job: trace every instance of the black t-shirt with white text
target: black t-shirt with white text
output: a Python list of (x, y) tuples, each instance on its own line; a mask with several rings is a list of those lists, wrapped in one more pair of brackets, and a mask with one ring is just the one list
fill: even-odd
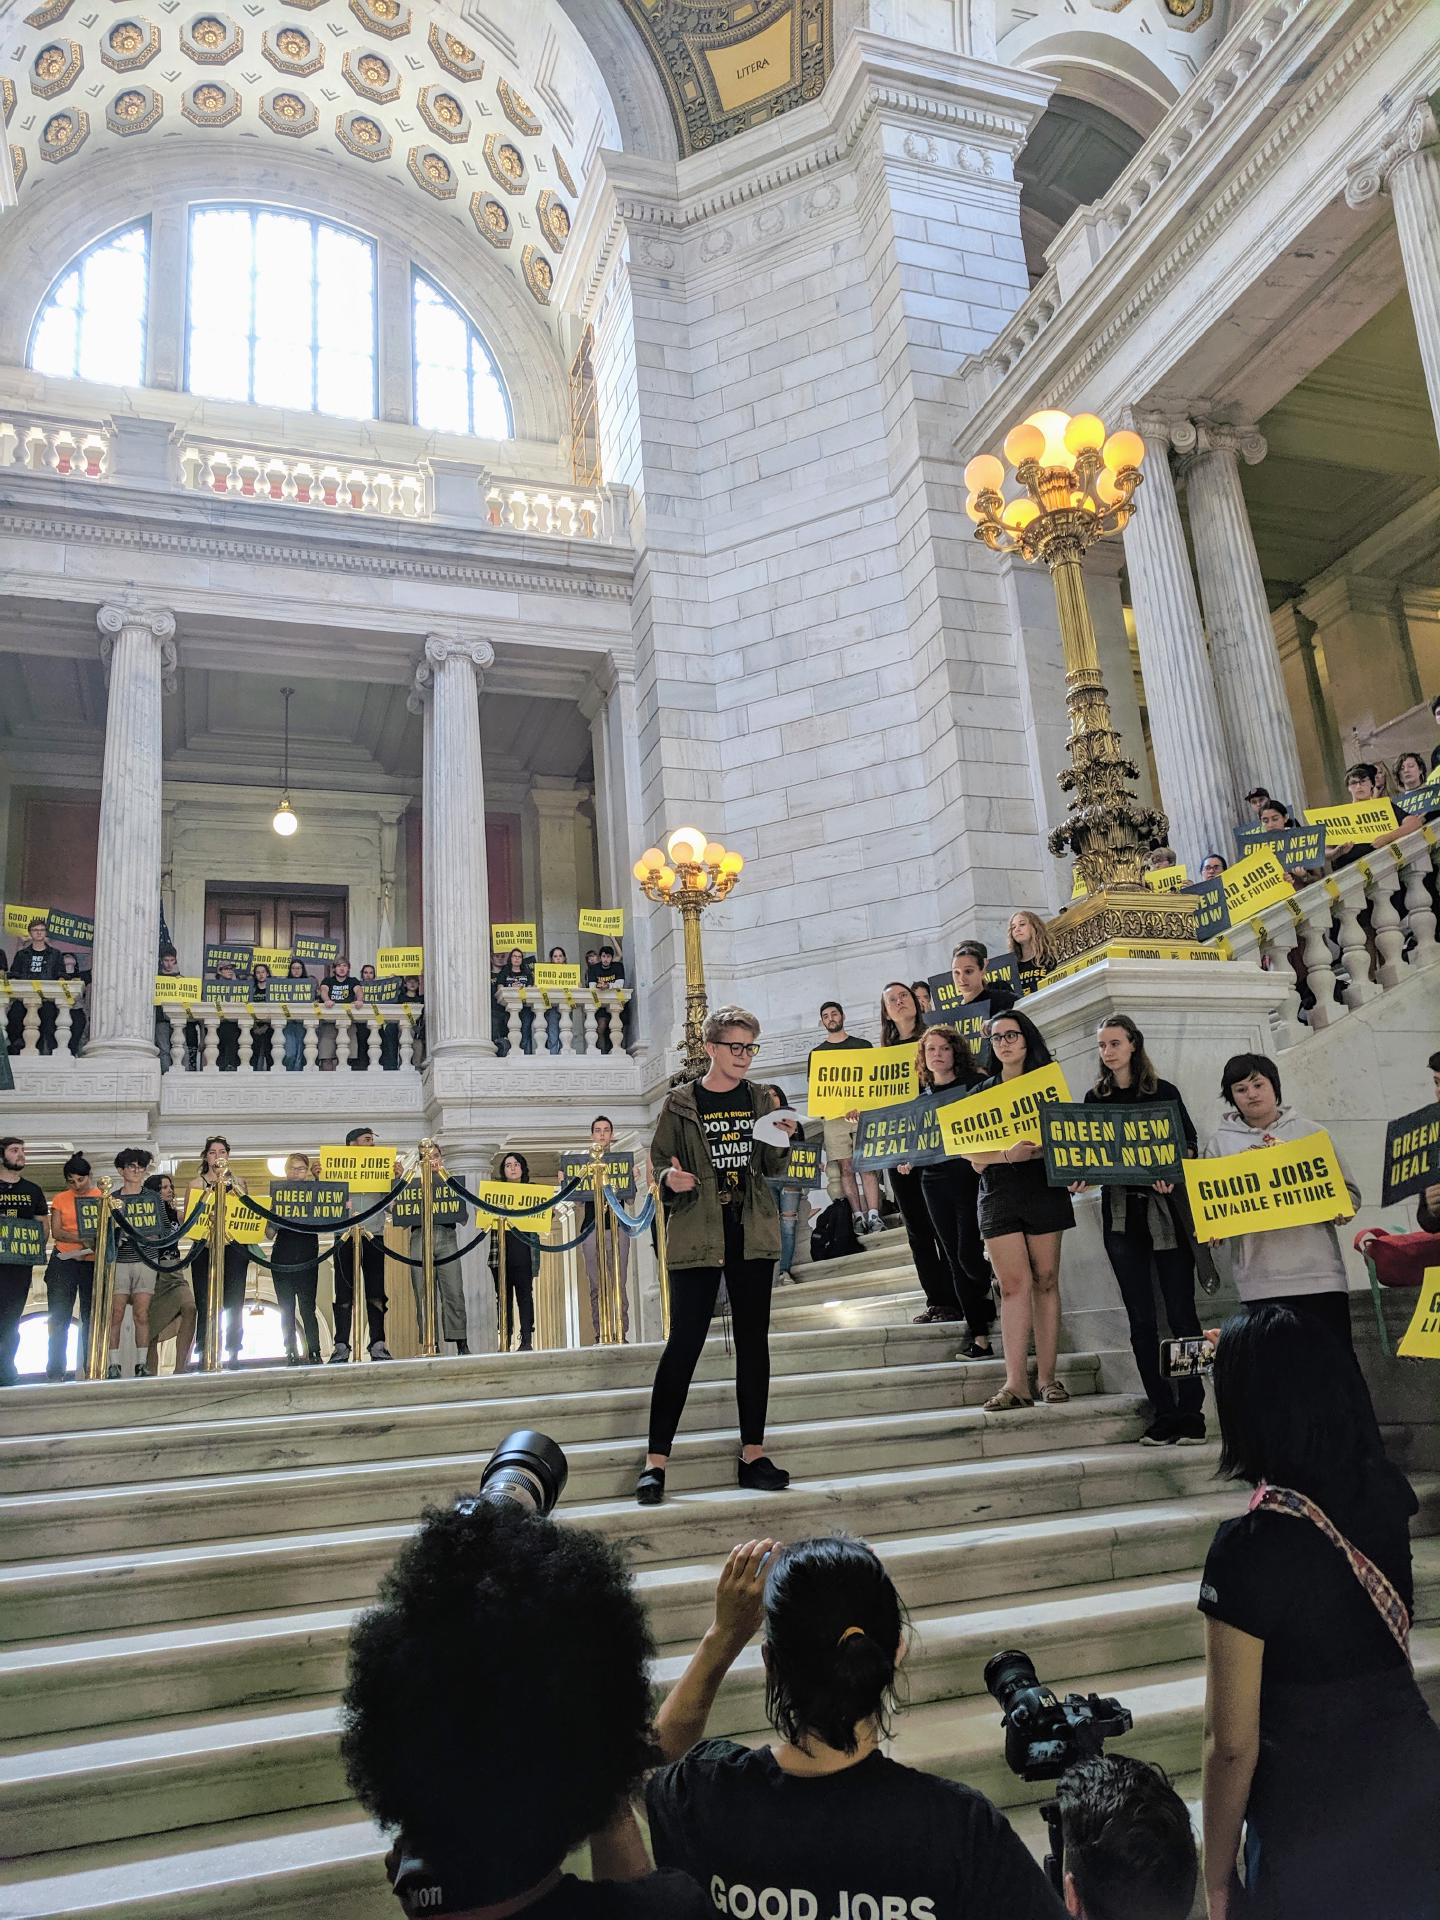
[(693, 1087), (700, 1122), (722, 1199), (742, 1194), (746, 1185), (752, 1148), (753, 1118), (753, 1094), (744, 1082), (729, 1092), (715, 1092), (708, 1089), (698, 1080)]
[(17, 950), (9, 969), (10, 978), (22, 978), (59, 979), (62, 972), (61, 958), (58, 951), (47, 946), (38, 951), (28, 944)]
[[(521, 1910), (524, 1920), (710, 1920), (708, 1902), (693, 1881), (677, 1873), (654, 1873), (629, 1882), (586, 1881), (568, 1873), (540, 1900)], [(402, 1879), (395, 1888), (403, 1914), (411, 1916), (446, 1913), (446, 1906), (433, 1900), (438, 1889), (422, 1878), (409, 1888)]]
[(991, 1802), (965, 1786), (906, 1767), (877, 1752), (838, 1774), (801, 1777), (783, 1772), (769, 1749), (752, 1750), (727, 1739), (702, 1741), (678, 1762), (657, 1771), (647, 1784), (647, 1805), (655, 1864), (688, 1872), (708, 1892), (713, 1911), (743, 1920), (762, 1913), (770, 1920), (1055, 1920), (1064, 1910), (1023, 1843)]
[(44, 1193), (38, 1185), (23, 1178), (14, 1182), (0, 1182), (0, 1217), (45, 1219), (48, 1213), (48, 1205)]

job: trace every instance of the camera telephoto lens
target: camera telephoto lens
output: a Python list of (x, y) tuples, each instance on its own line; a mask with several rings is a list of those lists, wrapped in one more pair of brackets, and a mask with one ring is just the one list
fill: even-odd
[(1009, 1650), (996, 1653), (986, 1664), (983, 1675), (984, 1684), (1005, 1713), (1010, 1714), (1012, 1703), (1020, 1694), (1040, 1686), (1037, 1670), (1029, 1656), (1018, 1650)]
[(568, 1463), (559, 1445), (546, 1435), (532, 1430), (517, 1430), (500, 1442), (482, 1473), (478, 1499), (511, 1501), (538, 1515), (547, 1516), (556, 1508), (568, 1478)]

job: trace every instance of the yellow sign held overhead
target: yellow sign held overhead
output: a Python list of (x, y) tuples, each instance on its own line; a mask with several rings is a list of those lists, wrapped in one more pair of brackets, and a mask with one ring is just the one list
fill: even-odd
[[(493, 1205), (513, 1210), (537, 1206), (549, 1197), (545, 1188), (529, 1183), (492, 1180), (481, 1183), (477, 1190), (479, 1197)], [(509, 1227), (529, 1233), (545, 1235), (550, 1232), (553, 1222), (553, 1207), (546, 1206), (541, 1212), (527, 1214), (506, 1222)], [(476, 1226), (494, 1231), (498, 1224), (498, 1216), (479, 1210)]]
[(391, 1146), (378, 1145), (358, 1146), (325, 1146), (320, 1149), (320, 1178), (322, 1182), (341, 1182), (349, 1185), (352, 1192), (388, 1192), (395, 1184), (396, 1150)]
[(538, 950), (536, 923), (491, 923), (491, 947), (494, 954), (506, 954), (517, 948), (525, 955), (532, 955)]
[(1398, 823), (1392, 801), (1386, 797), (1315, 808), (1306, 808), (1305, 823), (1324, 827), (1327, 846), (1355, 842), (1369, 842), (1381, 835), (1394, 830)]
[(1295, 888), (1286, 875), (1273, 849), (1265, 846), (1226, 867), (1222, 877), (1226, 905), (1231, 923), (1238, 925), (1271, 907), (1294, 896)]
[(423, 974), (423, 948), (419, 946), (383, 948), (377, 952), (376, 967), (377, 975), (391, 977), (419, 976)]
[(48, 920), (47, 910), (27, 906), (5, 904), (3, 915), (3, 927), (6, 935), (24, 938), (28, 935), (30, 923), (35, 920)]
[(949, 1156), (1002, 1151), (1024, 1140), (1040, 1144), (1039, 1107), (1050, 1102), (1070, 1103), (1071, 1096), (1060, 1064), (1052, 1063), (985, 1091), (952, 1101), (938, 1108), (935, 1116)]
[(859, 1049), (819, 1046), (810, 1054), (807, 1112), (813, 1117), (836, 1118), (855, 1110), (888, 1106), (917, 1098), (919, 1089), (915, 1045), (911, 1044), (896, 1047)]
[(1147, 870), (1143, 876), (1145, 885), (1154, 891), (1161, 892), (1176, 890), (1185, 885), (1188, 877), (1188, 868), (1183, 862), (1162, 868)]
[(1205, 1242), (1298, 1226), (1334, 1223), (1351, 1217), (1355, 1210), (1342, 1176), (1336, 1151), (1328, 1133), (1321, 1129), (1296, 1141), (1183, 1163), (1197, 1239)]
[(618, 939), (623, 937), (625, 914), (624, 909), (584, 909), (579, 912), (578, 925), (580, 933)]
[(1430, 1268), (1425, 1271), (1416, 1306), (1409, 1325), (1396, 1350), (1402, 1357), (1440, 1359), (1440, 1268)]

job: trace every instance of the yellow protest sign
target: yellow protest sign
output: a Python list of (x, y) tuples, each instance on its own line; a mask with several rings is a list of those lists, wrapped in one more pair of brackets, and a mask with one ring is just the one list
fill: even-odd
[(27, 906), (6, 904), (4, 908), (3, 923), (5, 935), (23, 937), (28, 935), (30, 923), (35, 920), (47, 920), (47, 910)]
[(204, 996), (203, 983), (200, 978), (179, 975), (155, 974), (154, 1001), (157, 1006), (176, 1004), (191, 1006), (202, 1000)]
[(1185, 885), (1188, 878), (1188, 870), (1184, 862), (1162, 868), (1147, 870), (1143, 876), (1146, 886), (1158, 892), (1175, 890)]
[(914, 1044), (885, 1048), (851, 1048), (817, 1046), (810, 1055), (807, 1113), (818, 1118), (842, 1117), (853, 1110), (881, 1107), (917, 1098), (919, 1087)]
[(525, 955), (536, 953), (538, 943), (535, 923), (491, 923), (491, 946), (493, 954), (507, 953), (517, 948)]
[(1337, 805), (1306, 809), (1304, 817), (1307, 824), (1324, 827), (1327, 845), (1355, 842), (1368, 842), (1396, 827), (1397, 821), (1393, 804), (1388, 798), (1347, 802)]
[(1088, 889), (1077, 866), (1073, 873), (1071, 901), (1087, 897)]
[(376, 967), (377, 975), (394, 977), (419, 976), (423, 974), (423, 948), (419, 946), (383, 948), (377, 952)]
[(283, 975), (287, 973), (291, 958), (291, 949), (255, 947), (252, 951), (252, 967), (265, 966), (272, 975)]
[(578, 926), (580, 933), (620, 939), (624, 932), (625, 913), (623, 909), (584, 909), (579, 912)]
[[(226, 1241), (235, 1244), (256, 1244), (265, 1238), (267, 1226), (260, 1214), (252, 1209), (241, 1195), (227, 1192), (225, 1207), (224, 1232)], [(214, 1203), (214, 1193), (206, 1189), (202, 1202), (202, 1211), (191, 1230), (191, 1238), (203, 1241), (209, 1233)], [(187, 1207), (187, 1216), (194, 1204), (195, 1192), (193, 1188)]]
[(1407, 1330), (1399, 1342), (1397, 1351), (1403, 1357), (1440, 1359), (1440, 1268), (1430, 1268), (1425, 1271), (1416, 1306)]
[(1197, 1239), (1209, 1241), (1290, 1227), (1337, 1222), (1352, 1216), (1354, 1209), (1340, 1171), (1336, 1150), (1326, 1130), (1318, 1130), (1297, 1141), (1183, 1163)]
[(1038, 1108), (1045, 1103), (1070, 1102), (1071, 1097), (1062, 1069), (1056, 1062), (984, 1091), (938, 1107), (936, 1117), (948, 1155), (1001, 1151), (1022, 1141), (1041, 1142)]
[(580, 984), (580, 966), (576, 965), (541, 963), (534, 967), (534, 984), (543, 991), (578, 991)]
[(344, 1182), (354, 1192), (365, 1193), (388, 1192), (395, 1184), (396, 1150), (391, 1146), (378, 1145), (357, 1146), (325, 1146), (320, 1149), (320, 1178), (322, 1182)]
[[(527, 1183), (492, 1180), (481, 1183), (477, 1190), (479, 1197), (491, 1205), (513, 1210), (533, 1207), (549, 1197), (545, 1188)], [(553, 1207), (547, 1206), (541, 1211), (507, 1221), (507, 1225), (529, 1233), (549, 1234), (553, 1223)], [(476, 1225), (493, 1231), (498, 1224), (498, 1217), (480, 1210)]]
[(1227, 866), (1222, 876), (1226, 905), (1232, 924), (1242, 923), (1279, 902), (1292, 898), (1295, 891), (1272, 848), (1264, 847)]

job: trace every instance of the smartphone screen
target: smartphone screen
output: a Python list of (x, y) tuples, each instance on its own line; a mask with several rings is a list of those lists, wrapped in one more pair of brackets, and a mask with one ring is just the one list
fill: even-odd
[(1166, 1339), (1160, 1343), (1160, 1364), (1162, 1376), (1168, 1378), (1181, 1378), (1208, 1375), (1213, 1372), (1215, 1348), (1204, 1336)]

